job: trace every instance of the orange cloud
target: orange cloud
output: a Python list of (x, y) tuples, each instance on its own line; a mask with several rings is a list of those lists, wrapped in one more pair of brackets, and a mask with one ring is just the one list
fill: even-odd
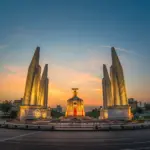
[(23, 95), (25, 84), (25, 76), (26, 76), (23, 68), (18, 67), (14, 66), (4, 66), (4, 68), (6, 71), (10, 71), (7, 73), (0, 73), (0, 78), (2, 79), (0, 83), (0, 93), (1, 97), (0, 98), (1, 100), (10, 99), (14, 99), (21, 98)]
[[(49, 92), (50, 90), (49, 99), (49, 105), (56, 105), (58, 101), (61, 105), (66, 105), (67, 99), (70, 99), (68, 98), (72, 97), (72, 93), (71, 88), (75, 87), (79, 88), (78, 95), (83, 99), (85, 104), (89, 104), (93, 103), (95, 105), (100, 105), (101, 99), (101, 92), (98, 93), (96, 89), (100, 88), (101, 86), (101, 79), (98, 79), (97, 77), (90, 74), (81, 72), (73, 69), (55, 65), (52, 65), (50, 71), (49, 69), (50, 79), (50, 85)], [(57, 84), (57, 88), (56, 86)]]
[[(101, 91), (99, 91), (101, 86), (101, 79), (88, 73), (84, 73), (73, 69), (55, 65), (53, 65), (49, 67), (49, 103), (48, 101), (49, 106), (54, 106), (58, 104), (65, 106), (67, 101), (71, 96), (72, 98), (72, 93), (71, 88), (76, 87), (80, 88), (79, 89), (79, 97), (81, 97), (86, 105), (100, 105), (101, 103)], [(1, 97), (0, 98), (1, 100), (10, 99), (18, 99), (22, 97), (23, 97), (26, 79), (27, 71), (27, 67), (10, 66), (6, 65), (4, 66), (5, 70), (10, 71), (7, 73), (0, 73), (0, 78), (3, 79), (1, 83), (0, 93)]]

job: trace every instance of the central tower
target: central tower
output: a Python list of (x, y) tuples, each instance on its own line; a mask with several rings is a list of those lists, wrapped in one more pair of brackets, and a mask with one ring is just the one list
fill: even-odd
[(78, 88), (72, 88), (73, 93), (73, 97), (67, 100), (67, 107), (65, 116), (67, 117), (70, 116), (75, 116), (73, 117), (81, 116), (85, 116), (84, 108), (84, 104), (82, 99), (81, 99), (77, 96), (77, 92)]

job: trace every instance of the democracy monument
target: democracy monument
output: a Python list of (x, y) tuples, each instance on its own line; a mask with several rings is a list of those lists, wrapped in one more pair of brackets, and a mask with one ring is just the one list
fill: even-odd
[(128, 104), (126, 89), (125, 82), (124, 78), (123, 69), (114, 47), (112, 47), (111, 50), (112, 64), (110, 68), (110, 78), (105, 63), (103, 66), (103, 72), (104, 76), (102, 80), (103, 98), (103, 107), (100, 112), (100, 119), (119, 119), (130, 120), (132, 116), (131, 113), (131, 109), (129, 105)]
[(73, 97), (67, 100), (67, 107), (65, 116), (67, 117), (72, 116), (76, 117), (79, 116), (83, 116), (81, 117), (85, 116), (84, 108), (84, 104), (82, 99), (81, 99), (77, 96), (77, 92), (78, 88), (72, 88), (73, 92)]
[[(19, 116), (20, 120), (33, 119), (51, 119), (51, 111), (49, 107), (48, 109), (48, 86), (49, 82), (48, 75), (48, 64), (45, 65), (43, 72), (41, 76), (41, 68), (39, 64), (40, 52), (40, 47), (37, 47), (35, 51), (34, 55), (30, 64), (28, 70), (26, 81), (24, 96), (22, 104), (20, 107), (20, 111)], [(104, 120), (110, 120), (114, 119), (119, 120), (119, 119), (126, 120), (130, 120), (132, 115), (131, 114), (131, 109), (129, 105), (128, 106), (127, 96), (124, 77), (123, 70), (121, 64), (114, 47), (111, 48), (112, 64), (110, 68), (110, 76), (107, 70), (107, 68), (105, 64), (103, 66), (103, 73), (104, 75), (102, 80), (103, 98), (103, 106), (101, 110), (100, 111), (100, 115), (99, 119)], [(75, 118), (85, 118), (84, 103), (82, 99), (77, 96), (77, 92), (78, 88), (72, 88), (73, 92), (73, 97), (67, 100), (67, 105), (66, 112), (64, 118), (74, 117)]]
[(28, 71), (25, 88), (24, 96), (22, 104), (22, 106), (20, 106), (20, 120), (31, 119), (35, 119), (40, 118), (44, 119), (46, 118), (50, 118), (50, 111), (47, 106), (48, 100), (48, 82), (49, 84), (48, 75), (48, 64), (45, 65), (44, 70), (42, 76), (41, 75), (41, 68), (39, 64), (40, 52), (40, 47), (37, 47), (35, 51), (34, 55), (28, 69)]

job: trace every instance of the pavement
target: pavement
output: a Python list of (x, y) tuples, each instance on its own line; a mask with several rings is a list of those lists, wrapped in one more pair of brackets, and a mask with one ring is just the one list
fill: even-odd
[(6, 120), (0, 119), (0, 124), (4, 124), (2, 123), (6, 122)]
[(150, 130), (148, 129), (140, 130), (110, 131), (40, 131), (22, 130), (8, 129), (0, 128), (0, 149), (5, 150), (145, 150), (150, 150)]

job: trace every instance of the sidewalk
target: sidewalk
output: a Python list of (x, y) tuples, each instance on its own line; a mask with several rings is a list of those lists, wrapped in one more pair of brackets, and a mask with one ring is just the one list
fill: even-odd
[(7, 121), (5, 119), (1, 119), (0, 117), (0, 123), (3, 123)]

